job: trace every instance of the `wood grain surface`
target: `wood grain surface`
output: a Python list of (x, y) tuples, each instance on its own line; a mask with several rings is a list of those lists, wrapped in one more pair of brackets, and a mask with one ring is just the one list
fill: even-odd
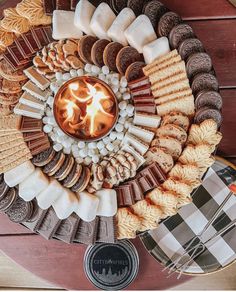
[[(190, 0), (162, 0), (171, 10), (178, 12), (193, 27), (196, 34), (200, 38), (209, 54), (211, 55), (218, 79), (219, 79), (224, 105), (223, 111), (224, 121), (222, 126), (223, 138), (221, 145), (219, 147), (218, 153), (236, 163), (236, 137), (235, 139), (236, 127), (235, 117), (236, 109), (236, 8), (225, 0), (200, 0), (196, 1)], [(0, 215), (0, 246), (1, 250), (19, 264), (36, 275), (52, 283), (56, 287), (60, 287), (70, 289), (92, 289), (93, 287), (87, 280), (83, 272), (83, 257), (86, 246), (71, 246), (55, 241), (47, 241), (41, 237), (33, 234), (22, 226), (11, 223), (4, 215)], [(137, 279), (129, 288), (140, 290), (145, 289), (150, 290), (167, 289), (180, 283), (173, 278), (167, 280), (161, 270), (161, 266), (152, 258), (147, 253), (138, 238), (134, 242), (139, 252), (140, 258), (140, 271)], [(0, 16), (3, 9), (7, 7), (14, 7), (19, 0), (5, 0), (0, 2)], [(189, 277), (184, 277), (181, 281), (185, 281)], [(226, 287), (233, 289), (236, 287)]]

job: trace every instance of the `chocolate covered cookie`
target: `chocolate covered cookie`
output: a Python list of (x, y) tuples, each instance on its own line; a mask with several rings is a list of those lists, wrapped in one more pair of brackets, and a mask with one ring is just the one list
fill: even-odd
[(89, 182), (90, 178), (90, 169), (88, 167), (84, 166), (83, 165), (82, 175), (81, 173), (80, 177), (77, 182), (71, 189), (73, 192), (77, 192), (77, 193), (81, 192), (85, 190)]
[(162, 16), (167, 12), (168, 12), (168, 8), (166, 7), (160, 2), (156, 0), (151, 0), (144, 5), (143, 10), (143, 14), (147, 15), (149, 18), (154, 28), (156, 28), (159, 21)]
[(32, 162), (35, 166), (40, 167), (42, 167), (46, 165), (51, 162), (51, 161), (54, 157), (56, 153), (53, 148), (54, 147), (50, 147), (50, 148), (40, 153), (33, 157)]
[(219, 87), (218, 81), (216, 77), (212, 74), (208, 73), (201, 73), (197, 75), (196, 75), (193, 80), (191, 86), (194, 95), (195, 95), (201, 91), (204, 90), (209, 90), (218, 91)]
[(18, 197), (11, 207), (6, 213), (9, 218), (12, 222), (19, 223), (21, 223), (28, 220), (31, 216), (33, 211), (33, 206), (32, 202), (25, 202), (22, 198)]
[(94, 64), (100, 67), (102, 67), (104, 66), (104, 62), (103, 57), (104, 51), (106, 47), (110, 42), (109, 41), (105, 39), (100, 39), (102, 40), (97, 40), (94, 44), (91, 51), (91, 59)]
[(55, 173), (54, 178), (58, 180), (59, 181), (60, 181), (64, 180), (71, 171), (73, 167), (75, 161), (73, 157), (69, 155), (67, 155), (63, 164), (59, 170)]
[(170, 46), (174, 49), (178, 48), (181, 42), (182, 42), (186, 39), (195, 37), (194, 36), (194, 33), (192, 27), (187, 24), (183, 23), (173, 27), (173, 29), (171, 31), (169, 36)]
[(111, 42), (111, 43), (107, 45), (104, 51), (103, 55), (103, 59), (104, 63), (111, 71), (115, 71), (116, 73), (118, 71), (116, 63), (116, 59), (118, 54), (123, 47), (120, 43), (116, 42)]
[(170, 33), (173, 28), (174, 27), (179, 24), (183, 22), (182, 21), (181, 17), (177, 14), (173, 12), (167, 12), (161, 17), (159, 22), (158, 25), (157, 31), (159, 36), (164, 36), (168, 37)]
[(219, 92), (215, 91), (205, 91), (205, 90), (198, 93), (195, 100), (195, 106), (197, 110), (204, 107), (208, 107), (218, 109), (216, 110), (221, 110), (222, 108), (223, 103), (222, 98)]
[(82, 166), (75, 163), (70, 173), (62, 182), (63, 186), (67, 188), (72, 188), (78, 181), (81, 175), (83, 168)]
[(219, 110), (206, 107), (199, 109), (196, 113), (194, 118), (194, 122), (197, 124), (201, 124), (204, 120), (211, 119), (213, 119), (217, 124), (219, 129), (220, 125), (221, 127), (222, 121), (222, 116)]
[(98, 39), (96, 37), (88, 35), (84, 35), (80, 40), (78, 45), (78, 49), (79, 55), (83, 62), (91, 64), (93, 63), (91, 58), (91, 54), (92, 48), (94, 44)]
[(116, 61), (116, 65), (118, 70), (120, 74), (124, 75), (127, 69), (132, 63), (139, 62), (143, 62), (143, 56), (134, 48), (127, 46), (120, 50), (120, 51), (117, 56)]
[(204, 47), (202, 43), (199, 39), (195, 38), (188, 38), (181, 42), (178, 48), (178, 51), (182, 59), (186, 61), (192, 54), (196, 53), (205, 52)]
[(210, 57), (207, 53), (196, 53), (192, 55), (191, 55), (187, 61), (186, 68), (187, 74), (189, 79), (193, 78), (196, 75), (200, 73), (208, 73), (211, 71), (212, 67), (212, 61)]
[(128, 82), (130, 82), (134, 80), (136, 80), (144, 76), (143, 70), (142, 69), (145, 65), (145, 63), (143, 62), (135, 62), (131, 64), (127, 69), (125, 73), (125, 76)]
[(43, 172), (47, 174), (49, 175), (47, 176), (53, 176), (60, 168), (63, 164), (65, 159), (65, 157), (64, 153), (60, 152), (58, 152), (50, 162), (43, 168)]

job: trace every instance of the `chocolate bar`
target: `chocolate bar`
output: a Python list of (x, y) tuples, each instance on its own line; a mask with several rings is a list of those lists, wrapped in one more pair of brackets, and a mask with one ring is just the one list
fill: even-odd
[(147, 177), (140, 177), (138, 180), (139, 183), (142, 189), (143, 193), (147, 192), (153, 189), (152, 186), (151, 182), (149, 181)]
[(43, 0), (43, 5), (45, 14), (48, 15), (52, 15), (54, 10), (56, 9), (56, 0)]
[(58, 239), (66, 243), (72, 243), (74, 239), (75, 235), (77, 231), (80, 219), (76, 214), (72, 214), (71, 216), (61, 222), (60, 226), (59, 226), (54, 235), (54, 238)]
[(128, 184), (124, 184), (117, 187), (115, 187), (115, 192), (116, 190), (117, 196), (118, 206), (121, 207), (130, 206), (134, 204), (135, 203), (133, 191), (132, 186)]
[(70, 6), (71, 10), (75, 11), (73, 10), (75, 10), (77, 5), (79, 1), (80, 0), (71, 0), (71, 8)]
[(135, 201), (136, 202), (140, 201), (144, 199), (144, 194), (140, 185), (137, 179), (135, 179), (128, 182), (128, 184), (130, 184), (132, 188), (133, 192), (133, 196)]
[(30, 67), (25, 70), (24, 71), (25, 75), (36, 85), (42, 90), (44, 90), (49, 87), (50, 83), (50, 81), (40, 74), (33, 68), (35, 67)]
[(29, 59), (24, 57), (19, 49), (14, 42), (11, 46), (7, 47), (7, 50), (9, 54), (10, 54), (17, 64), (18, 66), (20, 65), (24, 65), (29, 63), (30, 62)]
[(14, 59), (9, 53), (10, 52), (5, 52), (3, 55), (3, 59), (9, 64), (13, 71), (16, 71), (19, 67)]
[(145, 76), (136, 80), (134, 80), (128, 83), (128, 86), (130, 90), (132, 90), (148, 85), (150, 86), (150, 82), (148, 77)]
[(43, 138), (41, 138), (29, 141), (28, 143), (28, 147), (30, 150), (45, 144), (49, 142), (48, 137), (46, 134)]
[(56, 10), (61, 10), (70, 11), (71, 9), (71, 4), (70, 0), (56, 0)]
[(50, 43), (54, 40), (52, 36), (52, 29), (51, 25), (46, 25), (48, 26), (43, 26), (42, 28), (47, 38), (48, 42), (49, 43)]
[(40, 44), (39, 46), (33, 35), (31, 31), (28, 32), (22, 35), (22, 37), (27, 45), (30, 49), (32, 53), (35, 53), (42, 48)]
[(98, 229), (98, 217), (97, 217), (91, 222), (86, 222), (82, 220), (80, 220), (79, 225), (77, 231), (75, 235), (74, 242), (76, 242), (86, 244), (93, 244), (95, 243)]
[(100, 216), (102, 217), (99, 217), (98, 227), (98, 231), (96, 241), (98, 243), (115, 243), (116, 241), (116, 232), (115, 217), (106, 217)]
[(45, 133), (43, 132), (31, 132), (27, 133), (23, 133), (23, 137), (25, 142), (27, 142), (37, 139), (43, 138), (45, 135)]
[(34, 52), (35, 51), (32, 51), (30, 46), (28, 46), (26, 41), (24, 40), (22, 36), (21, 36), (15, 40), (15, 44), (21, 53), (24, 57), (25, 58), (30, 58)]
[(61, 221), (57, 216), (53, 208), (52, 207), (48, 209), (46, 214), (42, 221), (42, 222), (36, 231), (40, 234), (46, 239), (48, 240), (52, 238), (55, 232), (58, 228), (61, 222)]
[(30, 151), (32, 155), (33, 156), (34, 156), (50, 148), (51, 145), (49, 141), (45, 142), (43, 143), (45, 144), (42, 144), (31, 149), (30, 150)]
[(22, 117), (20, 129), (22, 133), (37, 132), (42, 132), (42, 128), (43, 124), (41, 120), (27, 117)]
[(31, 27), (31, 32), (38, 46), (41, 49), (48, 44), (48, 39), (43, 29), (41, 28), (43, 27), (33, 27), (32, 29)]

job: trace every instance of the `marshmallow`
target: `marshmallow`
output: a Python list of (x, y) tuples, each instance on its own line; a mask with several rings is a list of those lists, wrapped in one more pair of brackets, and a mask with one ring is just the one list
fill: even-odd
[(136, 17), (132, 9), (126, 7), (118, 14), (116, 18), (107, 32), (108, 37), (112, 39), (114, 42), (118, 42), (122, 44), (123, 46), (127, 46), (128, 44), (128, 42), (125, 36), (124, 32), (135, 19)]
[(52, 24), (53, 22), (53, 38), (56, 40), (64, 39), (69, 38), (79, 39), (83, 35), (81, 30), (78, 29), (74, 24), (74, 17), (75, 13), (71, 11), (58, 10), (54, 10), (53, 15)]
[(143, 47), (143, 53), (145, 61), (148, 64), (152, 63), (154, 60), (170, 52), (170, 48), (168, 38), (166, 37), (162, 37), (148, 44)]
[(19, 185), (19, 196), (25, 200), (26, 201), (30, 201), (34, 199), (34, 198), (38, 196), (38, 194), (45, 190), (48, 187), (49, 183), (47, 176), (45, 176), (41, 170), (42, 169), (37, 168), (35, 171), (22, 182)]
[(13, 187), (24, 181), (24, 180), (34, 172), (35, 168), (31, 161), (27, 161), (22, 164), (4, 173), (4, 180), (9, 187)]
[(69, 217), (73, 212), (77, 210), (78, 206), (78, 199), (76, 195), (74, 193), (67, 189), (63, 189), (63, 191), (59, 198), (55, 201), (52, 205), (59, 219), (63, 220)]
[(107, 32), (116, 17), (114, 13), (108, 4), (103, 2), (97, 7), (92, 17), (90, 24), (90, 28), (97, 37), (101, 39), (106, 39), (110, 40), (110, 39), (107, 34)]
[(44, 190), (36, 197), (39, 207), (44, 210), (48, 209), (62, 194), (64, 190), (60, 183), (56, 182), (58, 181), (54, 179), (50, 179), (50, 182), (47, 188)]
[(96, 7), (93, 5), (87, 0), (80, 0), (77, 5), (76, 7), (74, 21), (75, 26), (77, 27), (86, 34), (89, 35), (94, 35), (91, 29), (90, 28), (90, 22), (95, 11)]
[(81, 192), (79, 195), (78, 207), (76, 211), (75, 211), (78, 216), (83, 220), (87, 222), (91, 222), (92, 221), (96, 218), (99, 201), (98, 197), (87, 192)]
[(115, 215), (117, 211), (117, 200), (116, 191), (111, 189), (103, 189), (95, 193), (95, 195), (99, 198), (99, 203), (97, 211), (97, 215), (100, 216), (111, 217)]
[(133, 47), (138, 50), (139, 54), (143, 52), (143, 47), (147, 44), (153, 41), (157, 38), (156, 34), (149, 18), (145, 15), (139, 15), (141, 16), (137, 17), (135, 21), (126, 29), (125, 34), (129, 44)]

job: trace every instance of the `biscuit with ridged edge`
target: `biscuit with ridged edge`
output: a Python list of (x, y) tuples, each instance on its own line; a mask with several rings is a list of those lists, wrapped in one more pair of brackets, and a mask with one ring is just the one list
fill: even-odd
[(173, 167), (174, 166), (174, 162), (172, 156), (164, 151), (165, 150), (157, 147), (151, 147), (147, 153), (145, 154), (146, 164), (149, 164), (153, 162), (157, 162), (157, 163), (163, 171), (164, 173), (168, 173)]
[(174, 124), (182, 128), (187, 132), (189, 128), (190, 124), (190, 121), (188, 117), (183, 114), (179, 112), (172, 112), (167, 115), (163, 117), (161, 125), (163, 126), (167, 124)]

